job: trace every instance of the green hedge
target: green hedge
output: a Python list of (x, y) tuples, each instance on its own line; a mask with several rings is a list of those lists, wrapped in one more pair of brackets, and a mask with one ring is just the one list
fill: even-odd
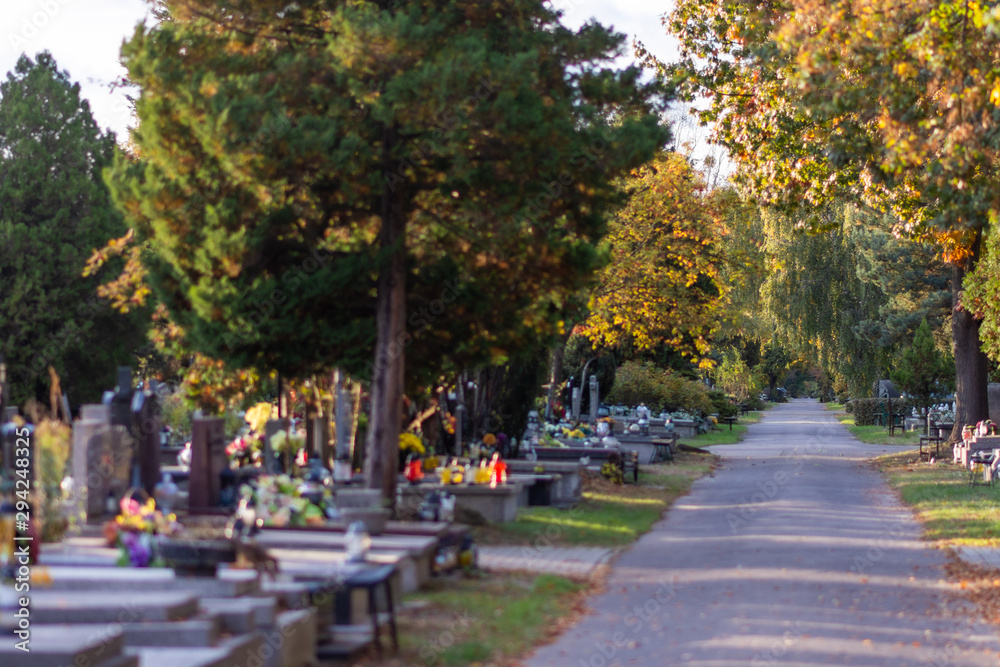
[[(887, 399), (881, 398), (861, 398), (851, 400), (845, 404), (845, 410), (854, 415), (855, 424), (859, 426), (878, 425), (880, 417), (887, 408)], [(894, 413), (899, 414), (910, 415), (915, 405), (914, 401), (910, 399), (892, 399), (892, 408)]]

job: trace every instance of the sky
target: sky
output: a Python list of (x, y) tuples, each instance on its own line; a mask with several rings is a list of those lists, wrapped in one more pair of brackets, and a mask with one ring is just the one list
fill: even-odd
[[(31, 57), (43, 50), (50, 51), (61, 69), (69, 71), (71, 79), (80, 83), (83, 97), (87, 99), (98, 125), (114, 131), (121, 140), (131, 122), (130, 113), (123, 91), (112, 86), (125, 72), (119, 63), (121, 42), (132, 34), (137, 24), (147, 18), (150, 8), (144, 0), (0, 0), (0, 77), (13, 70), (21, 53), (27, 53)], [(628, 36), (630, 44), (637, 37), (656, 55), (669, 60), (674, 49), (661, 24), (660, 17), (672, 7), (670, 0), (554, 0), (553, 4), (564, 11), (563, 24), (575, 28), (592, 18)]]

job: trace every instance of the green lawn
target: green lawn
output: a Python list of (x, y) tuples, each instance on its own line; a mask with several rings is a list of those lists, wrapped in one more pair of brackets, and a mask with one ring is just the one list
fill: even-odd
[(570, 613), (587, 585), (552, 575), (491, 574), (473, 578), (434, 578), (426, 590), (407, 596), (405, 608), (399, 615), (400, 652), (392, 664), (458, 666), (477, 664), (501, 664), (525, 653), (559, 627), (556, 621)]
[(842, 404), (826, 403), (826, 410), (834, 411), (837, 419), (847, 427), (849, 432), (860, 441), (869, 444), (881, 444), (911, 446), (918, 446), (920, 431), (908, 432), (896, 428), (895, 434), (891, 436), (887, 428), (880, 426), (856, 426), (853, 416), (844, 412)]
[(742, 440), (747, 431), (747, 425), (760, 422), (763, 416), (763, 412), (751, 412), (744, 416), (740, 416), (737, 422), (733, 425), (732, 430), (726, 423), (720, 423), (718, 429), (690, 438), (684, 438), (679, 441), (683, 444), (699, 447), (717, 445), (734, 444)]
[(968, 486), (968, 473), (958, 466), (942, 461), (932, 464), (917, 461), (913, 452), (902, 452), (880, 457), (875, 461), (891, 486), (899, 491), (903, 500), (914, 508), (926, 531), (926, 538), (946, 544), (959, 544), (1000, 546), (1000, 487)]
[(512, 522), (475, 528), (475, 540), (482, 544), (564, 545), (616, 546), (627, 545), (651, 527), (675, 499), (687, 493), (692, 483), (712, 469), (715, 457), (711, 455), (682, 452), (675, 457), (675, 462), (640, 466), (639, 484), (614, 485), (595, 474), (587, 476), (584, 486), (582, 502), (572, 508), (532, 507), (519, 509), (518, 518)]

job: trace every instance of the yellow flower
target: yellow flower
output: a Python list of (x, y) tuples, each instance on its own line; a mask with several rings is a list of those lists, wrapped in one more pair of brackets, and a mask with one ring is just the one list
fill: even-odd
[(496, 436), (491, 433), (487, 433), (483, 438), (483, 444), (489, 447), (496, 445), (497, 440)]
[(410, 432), (406, 432), (399, 435), (399, 447), (401, 451), (406, 451), (422, 455), (425, 453), (425, 448), (420, 438), (416, 435)]

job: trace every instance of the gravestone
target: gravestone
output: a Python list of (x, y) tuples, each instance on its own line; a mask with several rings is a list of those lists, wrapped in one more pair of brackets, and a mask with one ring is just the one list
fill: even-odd
[(83, 513), (86, 519), (88, 481), (88, 444), (99, 430), (110, 427), (110, 405), (98, 404), (86, 404), (81, 407), (80, 419), (72, 423), (72, 433), (71, 468), (74, 485), (72, 493), (72, 501), (76, 509), (77, 514)]
[(581, 407), (581, 387), (572, 387), (572, 395), (571, 416), (573, 421), (578, 421), (579, 419)]
[(590, 396), (590, 424), (597, 424), (599, 404), (599, 387), (596, 375), (591, 375), (589, 380)]
[(219, 509), (222, 489), (221, 475), (228, 467), (228, 460), (225, 452), (226, 444), (224, 425), (224, 419), (220, 417), (212, 418), (197, 418), (193, 420), (191, 452), (192, 456), (189, 483), (189, 512), (193, 514), (200, 513), (214, 513)]
[(338, 371), (337, 376), (335, 409), (334, 418), (335, 422), (336, 446), (335, 461), (333, 465), (334, 480), (338, 482), (350, 481), (352, 477), (351, 427), (350, 416), (352, 412), (351, 398), (343, 383), (343, 377)]
[(325, 417), (316, 417), (312, 419), (311, 428), (313, 435), (314, 451), (310, 453), (310, 458), (317, 458), (324, 467), (332, 468), (333, 450), (330, 439), (330, 435), (329, 420)]
[(263, 464), (265, 472), (269, 474), (278, 474), (282, 472), (282, 467), (271, 445), (271, 437), (281, 430), (289, 431), (290, 425), (288, 418), (280, 418), (268, 420), (265, 426), (265, 432), (262, 446), (263, 458)]
[(1000, 424), (1000, 383), (988, 383), (988, 412), (990, 420), (996, 424)]
[(132, 425), (132, 415), (131, 404), (134, 391), (132, 384), (132, 374), (131, 367), (118, 367), (118, 383), (114, 391), (105, 393), (103, 402), (110, 406), (111, 418), (112, 425), (119, 425), (130, 429)]
[(133, 448), (133, 441), (124, 426), (116, 425), (101, 425), (86, 442), (86, 470), (81, 480), (74, 477), (76, 487), (86, 490), (85, 510), (88, 521), (117, 513), (118, 505), (130, 485)]
[(136, 443), (133, 484), (140, 486), (152, 496), (156, 485), (160, 480), (160, 473), (159, 469), (161, 444), (159, 407), (154, 385), (147, 389), (143, 388), (133, 393), (130, 409), (131, 413), (131, 433)]

